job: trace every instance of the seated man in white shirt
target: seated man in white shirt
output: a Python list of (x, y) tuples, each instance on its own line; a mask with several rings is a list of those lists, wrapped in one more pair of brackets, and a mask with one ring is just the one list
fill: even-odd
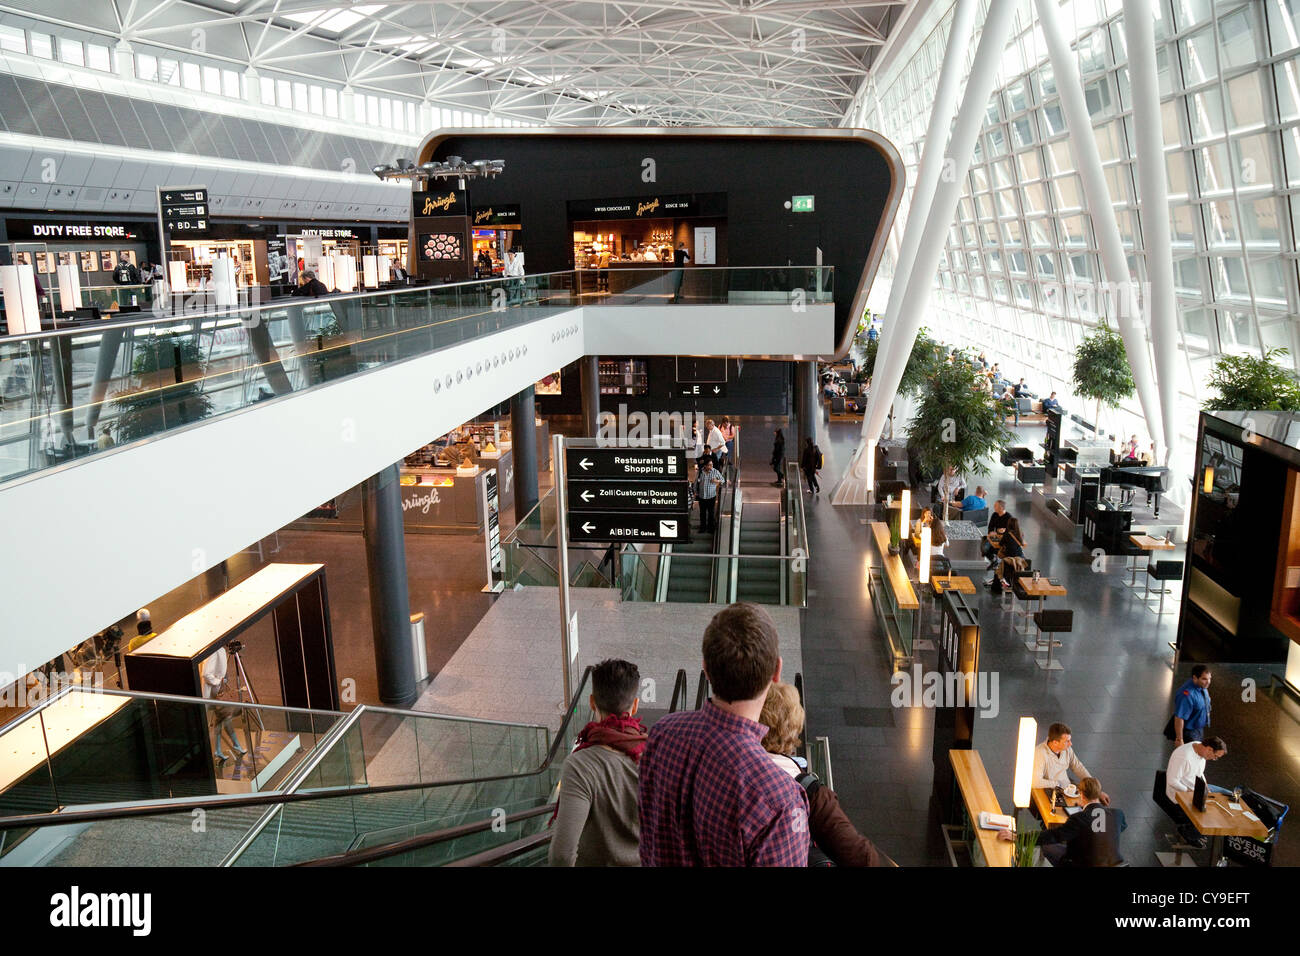
[[(1203, 742), (1192, 741), (1175, 748), (1167, 765), (1165, 794), (1168, 804), (1164, 808), (1178, 826), (1181, 835), (1185, 841), (1196, 846), (1203, 846), (1206, 841), (1177, 802), (1176, 792), (1194, 792), (1197, 777), (1204, 776), (1206, 763), (1220, 758), (1226, 754), (1226, 743), (1218, 736), (1209, 736)], [(1219, 793), (1229, 793), (1226, 789), (1212, 785), (1207, 782), (1208, 790)]]
[[(1035, 748), (1032, 781), (1032, 787), (1049, 789), (1069, 786), (1071, 771), (1079, 780), (1092, 776), (1076, 755), (1072, 747), (1072, 736), (1070, 728), (1063, 723), (1057, 722), (1049, 725), (1047, 739)], [(1108, 806), (1111, 801), (1107, 793), (1101, 792), (1099, 798), (1103, 805)]]

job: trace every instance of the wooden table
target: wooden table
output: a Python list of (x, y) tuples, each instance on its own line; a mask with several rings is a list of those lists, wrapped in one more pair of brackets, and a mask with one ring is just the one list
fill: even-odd
[[(1129, 540), (1135, 546), (1143, 550), (1147, 559), (1146, 567), (1149, 567), (1153, 551), (1173, 550), (1178, 546), (1162, 538), (1158, 538), (1145, 534), (1135, 534), (1129, 536)], [(1132, 556), (1130, 565), (1131, 575), (1130, 588), (1136, 588), (1136, 572), (1138, 568), (1136, 556)], [(1169, 593), (1165, 590), (1157, 593)]]
[(1242, 810), (1234, 811), (1228, 809), (1230, 797), (1212, 792), (1207, 793), (1206, 808), (1204, 813), (1196, 810), (1193, 804), (1193, 792), (1179, 791), (1175, 793), (1177, 804), (1187, 815), (1199, 833), (1211, 837), (1211, 866), (1217, 865), (1222, 855), (1222, 839), (1227, 836), (1246, 837), (1262, 841), (1268, 838), (1268, 830), (1261, 821), (1248, 819), (1244, 814), (1249, 808), (1243, 803)]
[(945, 591), (956, 591), (963, 594), (977, 594), (977, 588), (969, 577), (954, 575), (940, 575), (931, 577), (932, 590), (936, 597), (940, 597)]
[(950, 760), (954, 769), (956, 781), (969, 819), (987, 866), (994, 867), (1015, 867), (1014, 843), (998, 840), (997, 831), (981, 829), (978, 824), (979, 814), (984, 811), (997, 814), (1003, 814), (978, 750), (949, 750)]
[[(1052, 790), (1045, 788), (1033, 788), (1031, 792), (1033, 806), (1037, 811), (1045, 827), (1052, 827), (1061, 825), (1069, 819), (1069, 814), (1063, 809), (1053, 810), (1051, 805), (1052, 801)], [(1063, 797), (1067, 806), (1079, 806), (1082, 802), (1082, 797), (1076, 795), (1075, 797)]]

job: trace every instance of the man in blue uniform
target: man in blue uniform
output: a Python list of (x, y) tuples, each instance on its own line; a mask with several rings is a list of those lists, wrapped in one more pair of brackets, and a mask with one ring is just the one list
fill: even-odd
[(1176, 691), (1174, 717), (1174, 743), (1177, 748), (1190, 741), (1202, 741), (1206, 728), (1210, 725), (1211, 699), (1208, 689), (1212, 678), (1209, 666), (1197, 663), (1192, 670), (1192, 676)]

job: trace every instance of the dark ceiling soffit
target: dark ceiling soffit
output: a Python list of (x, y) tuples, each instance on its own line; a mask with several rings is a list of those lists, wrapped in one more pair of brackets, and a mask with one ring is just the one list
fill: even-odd
[(869, 144), (882, 155), (891, 173), (891, 183), (879, 225), (868, 252), (867, 260), (850, 306), (849, 321), (833, 355), (818, 357), (823, 360), (840, 360), (848, 354), (860, 319), (865, 313), (867, 299), (900, 204), (905, 183), (905, 168), (898, 150), (887, 138), (873, 130), (846, 128), (721, 128), (702, 127), (685, 129), (652, 127), (623, 128), (615, 127), (579, 127), (507, 129), (473, 127), (435, 130), (423, 139), (418, 150), (417, 164), (431, 160), (439, 144), (446, 139), (465, 136), (520, 137), (550, 136), (559, 137), (614, 136), (628, 138), (652, 136), (685, 139), (733, 139), (737, 141), (758, 137), (791, 139), (858, 140)]

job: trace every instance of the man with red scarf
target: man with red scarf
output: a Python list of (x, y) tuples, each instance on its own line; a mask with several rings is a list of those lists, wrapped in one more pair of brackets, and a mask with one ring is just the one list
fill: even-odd
[(593, 669), (590, 705), (597, 718), (582, 729), (574, 751), (566, 759), (561, 773), (560, 794), (549, 853), (550, 866), (638, 866), (640, 831), (637, 800), (639, 760), (645, 749), (648, 734), (638, 718), (640, 675), (636, 665), (620, 659), (607, 659)]

